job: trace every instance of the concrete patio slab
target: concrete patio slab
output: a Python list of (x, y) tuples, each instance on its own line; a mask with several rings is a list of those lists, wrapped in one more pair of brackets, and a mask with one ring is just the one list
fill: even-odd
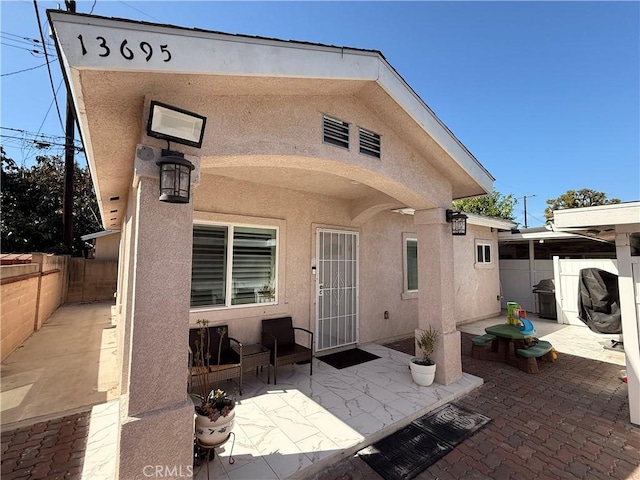
[(119, 398), (119, 377), (116, 347), (116, 331), (111, 322), (111, 302), (96, 302), (87, 304), (70, 304), (61, 306), (43, 326), (7, 357), (0, 367), (1, 383), (1, 412), (0, 419), (3, 429), (19, 426), (74, 412), (85, 410), (92, 406)]

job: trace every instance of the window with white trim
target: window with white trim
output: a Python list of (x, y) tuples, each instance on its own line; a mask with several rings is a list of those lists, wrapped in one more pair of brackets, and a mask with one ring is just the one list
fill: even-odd
[(476, 242), (476, 263), (481, 264), (492, 264), (492, 246), (490, 243)]
[(191, 307), (224, 307), (265, 303), (276, 303), (277, 229), (234, 225), (193, 225), (193, 246), (191, 300)]
[(403, 234), (404, 285), (404, 292), (406, 293), (418, 291), (418, 265), (417, 238), (411, 234)]

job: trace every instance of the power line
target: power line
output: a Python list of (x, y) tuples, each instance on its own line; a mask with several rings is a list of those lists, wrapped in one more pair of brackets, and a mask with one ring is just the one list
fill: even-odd
[(37, 69), (47, 65), (47, 63), (45, 63), (40, 65), (39, 65), (29, 68), (24, 69), (17, 71), (4, 74), (0, 74), (0, 77), (3, 77), (25, 72)]
[[(0, 127), (0, 129), (9, 131), (10, 132), (15, 132), (14, 135), (4, 133), (0, 133), (0, 138), (8, 138), (19, 139), (23, 141), (37, 144), (38, 143), (56, 145), (65, 145), (61, 142), (67, 137), (59, 135), (35, 133), (21, 129), (6, 127)], [(74, 139), (74, 143), (78, 141), (78, 146), (74, 148), (82, 148), (82, 145), (78, 139)], [(16, 136), (17, 133), (22, 134), (22, 137)]]
[[(24, 142), (28, 142), (32, 143), (36, 145), (38, 149), (46, 149), (55, 146), (65, 147), (65, 144), (63, 143), (54, 142), (42, 140), (35, 140), (37, 139), (30, 140), (23, 137), (1, 134), (0, 138), (5, 138), (9, 139), (20, 140), (24, 143)], [(84, 151), (83, 147), (79, 146), (73, 146), (74, 150), (80, 152)]]
[(47, 54), (45, 42), (37, 4), (37, 0), (33, 0), (39, 31), (42, 41), (44, 54), (48, 72), (51, 87), (55, 102), (59, 120), (63, 131), (65, 131), (64, 125), (62, 121), (61, 115), (57, 100), (56, 93), (51, 72), (50, 64)]
[(0, 42), (2, 45), (19, 49), (33, 53), (37, 54), (41, 54), (44, 53), (34, 48), (30, 48), (23, 46), (13, 45), (8, 43), (2, 42)]
[(162, 21), (156, 18), (137, 8), (121, 0), (119, 0), (119, 3), (121, 3), (126, 6), (134, 10), (135, 10), (149, 18), (156, 21), (160, 23), (164, 23)]

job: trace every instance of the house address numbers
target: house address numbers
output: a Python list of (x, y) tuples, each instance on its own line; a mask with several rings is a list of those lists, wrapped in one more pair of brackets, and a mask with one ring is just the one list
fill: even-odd
[[(132, 44), (130, 45), (128, 40), (124, 39), (119, 46), (110, 45), (104, 37), (100, 36), (95, 37), (95, 40), (87, 40), (87, 44), (82, 34), (78, 34), (78, 38), (83, 56), (91, 53), (95, 53), (100, 57), (107, 57), (111, 55), (114, 49), (119, 52), (122, 57), (127, 60), (133, 60), (138, 55), (142, 55), (148, 63), (154, 55), (154, 46), (150, 43), (146, 41), (141, 41), (138, 45)], [(163, 56), (163, 62), (169, 62), (172, 57), (167, 44), (158, 45), (160, 54)]]

